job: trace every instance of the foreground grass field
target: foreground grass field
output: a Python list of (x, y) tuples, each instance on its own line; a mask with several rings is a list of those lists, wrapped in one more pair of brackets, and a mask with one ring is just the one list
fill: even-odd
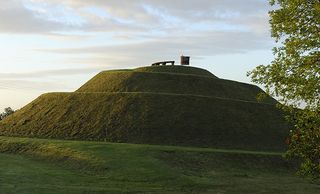
[(281, 153), (244, 151), (240, 150), (227, 150), (183, 147), (139, 145), (135, 144), (124, 144), (97, 142), (49, 140), (40, 139), (0, 137), (0, 193), (143, 193), (269, 193), (320, 193), (320, 183), (312, 183), (295, 176), (291, 164), (282, 159)]

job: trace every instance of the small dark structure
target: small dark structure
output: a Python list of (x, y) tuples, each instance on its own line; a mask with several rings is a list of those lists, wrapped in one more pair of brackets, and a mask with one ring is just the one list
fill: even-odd
[[(180, 64), (183, 65), (190, 65), (190, 56), (185, 56), (181, 55), (180, 60)], [(158, 66), (163, 65), (163, 66), (168, 64), (168, 63), (172, 65), (176, 64), (175, 63), (175, 61), (162, 61), (160, 62), (152, 63), (151, 67), (152, 66)]]
[(167, 63), (171, 63), (171, 65), (174, 65), (175, 61), (163, 61), (161, 62), (157, 62), (152, 64), (151, 66), (153, 66), (166, 65)]
[(190, 61), (190, 56), (183, 56), (183, 55), (180, 57), (181, 65), (189, 65)]

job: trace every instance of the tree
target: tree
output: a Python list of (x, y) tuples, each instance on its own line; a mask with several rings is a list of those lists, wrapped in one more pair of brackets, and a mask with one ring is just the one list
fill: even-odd
[(287, 112), (289, 121), (293, 124), (293, 128), (290, 132), (288, 139), (288, 150), (286, 155), (290, 158), (298, 158), (301, 163), (299, 172), (303, 175), (309, 176), (313, 178), (320, 178), (320, 0), (270, 0), (270, 4), (277, 8), (269, 12), (271, 29), (271, 36), (276, 39), (277, 46), (273, 48), (274, 56), (274, 60), (268, 65), (261, 65), (249, 73), (253, 82), (263, 85), (266, 89), (267, 93), (278, 98), (281, 103), (280, 107)]
[(6, 107), (8, 108), (5, 108), (3, 113), (0, 114), (0, 120), (1, 120), (10, 115), (14, 113), (14, 110), (10, 107)]

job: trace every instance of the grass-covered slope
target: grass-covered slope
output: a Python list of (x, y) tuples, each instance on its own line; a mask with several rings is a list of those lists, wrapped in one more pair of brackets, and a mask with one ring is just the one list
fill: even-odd
[(287, 134), (287, 126), (280, 111), (274, 107), (275, 99), (269, 98), (263, 103), (256, 102), (255, 97), (262, 90), (255, 86), (226, 80), (219, 79), (208, 72), (198, 68), (174, 66), (163, 66), (159, 67), (146, 67), (133, 70), (111, 71), (102, 72), (96, 76), (75, 92), (69, 93), (49, 93), (41, 96), (14, 114), (0, 122), (0, 135), (69, 139), (98, 140), (120, 142), (211, 147), (234, 148), (238, 149), (242, 148), (254, 150), (281, 150), (285, 148), (284, 141)]
[[(196, 68), (179, 66), (161, 66), (159, 67), (145, 67), (129, 71), (105, 71), (100, 73), (94, 77), (77, 90), (76, 92), (146, 92), (163, 93), (186, 94), (210, 96), (232, 99), (238, 99), (256, 102), (257, 93), (264, 92), (258, 87), (253, 85), (227, 80), (219, 79), (207, 71)], [(273, 99), (269, 97), (263, 102), (274, 104), (277, 102)], [(172, 68), (171, 73), (169, 70)]]
[(68, 141), (0, 137), (0, 193), (30, 193), (34, 194), (41, 193), (155, 193), (261, 193), (281, 193), (300, 194), (319, 193), (320, 185), (316, 183), (311, 183), (295, 176), (293, 166), (282, 158), (281, 153), (259, 152), (254, 152), (239, 150), (226, 150), (162, 146), (106, 143), (102, 142)]
[(286, 136), (286, 126), (279, 111), (271, 105), (248, 102), (218, 99), (214, 98), (181, 95), (133, 93), (114, 94), (102, 93), (51, 93), (43, 95), (1, 123), (1, 135), (5, 135), (70, 139), (105, 140), (119, 142), (142, 143), (173, 145), (187, 145), (207, 147), (220, 147), (273, 150), (283, 148), (283, 143)]

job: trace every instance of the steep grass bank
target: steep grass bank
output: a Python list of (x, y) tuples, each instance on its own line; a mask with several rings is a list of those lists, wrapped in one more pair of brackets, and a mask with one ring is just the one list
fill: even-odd
[(117, 142), (192, 146), (260, 150), (285, 150), (284, 141), (287, 135), (287, 126), (280, 111), (276, 109), (273, 105), (211, 97), (203, 97), (188, 95), (165, 94), (155, 93), (49, 93), (42, 96), (11, 116), (0, 122), (0, 134), (8, 136), (43, 137), (48, 138), (94, 140)]

